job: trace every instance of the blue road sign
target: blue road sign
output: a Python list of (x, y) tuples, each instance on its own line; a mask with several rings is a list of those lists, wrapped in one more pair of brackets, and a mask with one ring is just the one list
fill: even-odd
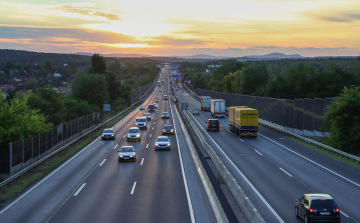
[(183, 78), (183, 75), (179, 74), (180, 75), (172, 75), (172, 78)]

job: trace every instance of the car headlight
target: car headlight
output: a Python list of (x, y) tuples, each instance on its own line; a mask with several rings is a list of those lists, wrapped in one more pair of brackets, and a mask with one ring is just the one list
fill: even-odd
[(114, 134), (110, 135), (113, 136), (114, 136)]
[(163, 130), (163, 132), (166, 132), (166, 130)]
[(170, 146), (170, 143), (169, 143), (166, 145)]
[(158, 146), (158, 143), (155, 143), (155, 146)]
[(130, 155), (130, 157), (134, 157), (134, 155)]
[(124, 156), (121, 155), (118, 157), (122, 158)]
[(171, 130), (172, 133), (174, 130)]
[(140, 137), (140, 134), (137, 134), (136, 137)]
[(103, 133), (102, 136), (103, 137), (105, 137)]

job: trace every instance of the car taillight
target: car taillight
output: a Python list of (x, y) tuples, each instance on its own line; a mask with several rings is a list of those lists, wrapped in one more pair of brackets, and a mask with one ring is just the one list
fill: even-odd
[(220, 126), (218, 123), (218, 128)]
[(311, 213), (314, 212), (314, 209), (309, 209), (309, 213), (310, 211)]
[(333, 210), (334, 212), (338, 213), (339, 211), (339, 209), (337, 208)]
[(210, 127), (210, 125), (207, 126)]
[(326, 201), (326, 199), (320, 199), (320, 201)]
[(257, 132), (254, 133), (257, 134)]
[(242, 135), (244, 134), (242, 133), (241, 133)]

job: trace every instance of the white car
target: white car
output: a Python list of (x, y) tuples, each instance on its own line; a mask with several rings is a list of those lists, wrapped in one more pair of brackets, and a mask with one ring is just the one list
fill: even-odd
[(142, 128), (146, 130), (147, 128), (147, 122), (146, 117), (137, 117), (135, 121), (136, 128), (137, 126), (139, 129), (143, 129)]
[(158, 136), (156, 140), (154, 140), (155, 142), (155, 150), (170, 150), (171, 148), (171, 146), (169, 138), (166, 136)]
[(145, 105), (140, 105), (139, 110), (145, 110)]
[(136, 160), (136, 151), (134, 147), (132, 146), (122, 146), (120, 150), (118, 156), (118, 160), (119, 162), (124, 161), (129, 161), (131, 160), (135, 162)]

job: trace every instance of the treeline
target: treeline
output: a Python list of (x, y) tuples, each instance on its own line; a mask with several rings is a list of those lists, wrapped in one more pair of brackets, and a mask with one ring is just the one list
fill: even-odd
[[(8, 148), (8, 143), (29, 137), (49, 130), (54, 126), (91, 113), (102, 111), (103, 104), (111, 104), (111, 111), (117, 112), (130, 105), (130, 90), (138, 86), (146, 84), (154, 79), (159, 72), (160, 68), (153, 64), (138, 64), (138, 66), (147, 68), (138, 68), (143, 71), (136, 78), (122, 79), (115, 73), (109, 70), (105, 58), (95, 53), (91, 58), (91, 66), (88, 71), (80, 71), (76, 73), (74, 79), (71, 84), (71, 93), (65, 97), (61, 92), (53, 90), (49, 87), (37, 88), (28, 92), (22, 91), (17, 92), (13, 91), (7, 91), (7, 98), (0, 103), (0, 148)], [(1, 94), (1, 99), (5, 97)], [(132, 72), (132, 69), (128, 69)]]
[(302, 62), (296, 64), (289, 67), (284, 67), (278, 74), (272, 74), (272, 71), (266, 63), (253, 63), (235, 62), (229, 63), (213, 69), (211, 73), (197, 73), (190, 69), (186, 69), (184, 73), (184, 78), (192, 81), (193, 86), (213, 91), (268, 97), (285, 99), (304, 98), (315, 98), (335, 97), (339, 95), (344, 87), (349, 87), (353, 85), (360, 85), (360, 57), (355, 60), (352, 60), (349, 67), (342, 67), (334, 62), (327, 63), (320, 67), (312, 66)]

